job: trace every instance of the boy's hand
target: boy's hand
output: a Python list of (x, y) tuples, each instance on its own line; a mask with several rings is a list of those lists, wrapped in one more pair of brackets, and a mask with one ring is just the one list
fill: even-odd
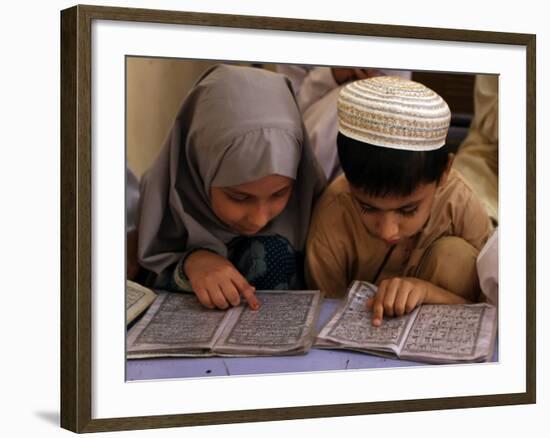
[(407, 277), (397, 277), (381, 281), (376, 296), (367, 301), (367, 308), (373, 312), (372, 326), (380, 326), (384, 315), (391, 316), (401, 316), (412, 311), (418, 306), (425, 302), (428, 294), (432, 287), (431, 283), (417, 278)]
[(189, 255), (185, 261), (184, 266), (184, 270), (198, 299), (204, 307), (226, 309), (231, 305), (236, 306), (240, 304), (240, 294), (246, 299), (250, 307), (254, 310), (259, 309), (260, 303), (255, 295), (255, 288), (249, 284), (245, 278), (240, 274), (230, 261), (222, 256), (206, 250), (198, 250)]

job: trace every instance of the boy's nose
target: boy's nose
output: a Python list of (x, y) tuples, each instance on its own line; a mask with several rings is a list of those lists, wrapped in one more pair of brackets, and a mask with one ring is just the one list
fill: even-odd
[(398, 238), (399, 228), (398, 222), (394, 216), (390, 214), (388, 214), (383, 216), (379, 221), (377, 225), (378, 230), (378, 234), (381, 239), (388, 241), (392, 241)]

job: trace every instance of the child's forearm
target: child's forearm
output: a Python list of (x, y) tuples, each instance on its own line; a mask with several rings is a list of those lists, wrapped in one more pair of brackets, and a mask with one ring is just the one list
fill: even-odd
[(183, 267), (185, 259), (186, 258), (182, 258), (176, 265), (172, 277), (172, 287), (176, 290), (187, 292), (194, 292), (190, 282), (185, 273)]
[(450, 291), (430, 283), (424, 303), (427, 304), (468, 304), (472, 302)]

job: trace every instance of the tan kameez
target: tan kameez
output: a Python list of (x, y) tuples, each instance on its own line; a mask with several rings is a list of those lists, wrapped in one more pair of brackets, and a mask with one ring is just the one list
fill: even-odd
[[(416, 235), (398, 243), (376, 281), (396, 276), (413, 276), (429, 280), (456, 293), (465, 294), (460, 290), (478, 284), (475, 263), (476, 256), (492, 232), (490, 220), (481, 202), (456, 170), (452, 170), (446, 183), (437, 189), (430, 217), (421, 231)], [(354, 202), (345, 176), (341, 175), (327, 189), (316, 206), (306, 248), (306, 280), (309, 288), (323, 290), (328, 297), (340, 297), (344, 295), (349, 284), (355, 279), (373, 281), (390, 247), (387, 243), (372, 236), (361, 221), (361, 214)]]

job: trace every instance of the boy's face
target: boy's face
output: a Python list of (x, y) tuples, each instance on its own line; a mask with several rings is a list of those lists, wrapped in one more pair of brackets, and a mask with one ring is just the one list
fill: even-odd
[[(429, 218), (438, 184), (435, 182), (419, 185), (413, 193), (407, 196), (388, 195), (384, 196), (373, 196), (360, 189), (350, 185), (350, 190), (367, 231), (376, 238), (383, 240), (389, 244), (395, 244), (402, 240), (412, 236), (419, 232)], [(440, 184), (445, 182), (447, 174), (441, 179)]]

